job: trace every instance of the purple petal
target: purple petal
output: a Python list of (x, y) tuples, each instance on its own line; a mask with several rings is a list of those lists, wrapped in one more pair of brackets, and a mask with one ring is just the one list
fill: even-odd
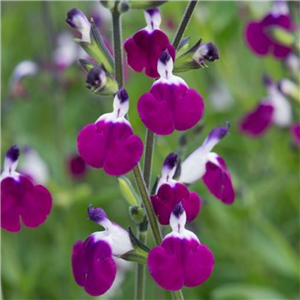
[(278, 26), (284, 28), (288, 30), (292, 30), (293, 25), (290, 16), (286, 15), (274, 16), (272, 14), (268, 14), (262, 21), (258, 22), (251, 22), (246, 26), (245, 33), (246, 42), (247, 42), (251, 50), (258, 55), (264, 56), (269, 53), (273, 54), (276, 58), (282, 59), (286, 58), (291, 52), (292, 48), (284, 46), (272, 40), (266, 33), (266, 29), (271, 26)]
[(158, 246), (152, 249), (149, 254), (147, 260), (150, 274), (158, 285), (167, 290), (175, 291), (180, 289), (183, 287), (184, 277), (183, 279), (182, 254), (182, 248), (180, 239), (172, 238), (165, 238), (161, 246)]
[(93, 296), (98, 296), (104, 294), (113, 284), (116, 274), (116, 266), (112, 256), (111, 248), (106, 242), (101, 240), (95, 241), (91, 235), (84, 243), (80, 241), (76, 243), (73, 248), (72, 259), (72, 269), (75, 280), (80, 286), (84, 286), (86, 292)]
[(11, 232), (17, 232), (21, 230), (20, 221), (20, 213), (19, 200), (18, 202), (19, 197), (19, 193), (18, 182), (9, 176), (1, 181), (1, 228)]
[(200, 198), (195, 192), (189, 193), (188, 189), (181, 183), (177, 183), (173, 186), (167, 183), (161, 185), (158, 191), (157, 195), (151, 196), (151, 199), (154, 210), (159, 220), (160, 224), (164, 225), (168, 225), (169, 223), (171, 213), (177, 204), (181, 202), (186, 212), (187, 218), (187, 222), (189, 222), (196, 218), (200, 210), (201, 206), (201, 202)]
[(85, 173), (86, 175), (87, 167), (85, 162), (80, 155), (75, 155), (71, 157), (68, 162), (68, 166), (70, 175), (75, 179), (78, 179), (84, 177)]
[(185, 130), (194, 126), (200, 119), (203, 113), (203, 98), (195, 91), (190, 89), (184, 85), (166, 84), (158, 83), (151, 88), (150, 93), (147, 93), (141, 96), (138, 102), (138, 111), (141, 118), (146, 127), (155, 133), (163, 135), (171, 134), (174, 130)]
[(193, 287), (199, 285), (209, 278), (213, 270), (214, 260), (213, 256), (210, 250), (204, 245), (199, 244), (199, 242), (195, 240), (181, 239), (173, 237), (164, 238), (162, 245), (154, 248), (149, 252), (148, 261), (149, 270), (151, 275), (158, 285), (165, 289), (174, 291), (180, 289), (184, 286)]
[(175, 57), (175, 51), (174, 47), (170, 43), (168, 37), (160, 30), (155, 30), (150, 33), (145, 30), (139, 30), (133, 37), (126, 40), (124, 44), (125, 51), (127, 52), (127, 58), (129, 66), (136, 72), (141, 72), (145, 67), (145, 72), (147, 76), (154, 78), (160, 77), (157, 71), (157, 63), (160, 56), (162, 52), (167, 48), (174, 61)]
[(292, 125), (290, 130), (292, 135), (293, 135), (294, 139), (294, 140), (298, 146), (299, 148), (300, 146), (300, 123), (297, 123)]
[(143, 145), (141, 140), (138, 136), (133, 134), (131, 127), (124, 123), (117, 122), (117, 123), (100, 121), (95, 124), (89, 124), (81, 130), (77, 138), (78, 150), (85, 162), (95, 168), (103, 168), (106, 173), (113, 176), (123, 175), (133, 169), (140, 159), (143, 151)]
[(47, 189), (41, 185), (33, 186), (31, 182), (26, 178), (22, 176), (21, 181), (20, 189), (22, 189), (21, 193), (22, 201), (20, 212), (24, 225), (31, 228), (34, 228), (45, 222), (51, 210), (52, 206), (52, 199), (51, 195)]
[(263, 134), (271, 124), (272, 122), (272, 118), (274, 109), (272, 105), (260, 103), (253, 112), (248, 113), (241, 122), (240, 126), (240, 130), (244, 133), (249, 134), (253, 136), (257, 136)]
[(45, 221), (52, 208), (52, 199), (51, 195), (46, 188), (40, 185), (34, 186), (30, 180), (24, 176), (20, 176), (18, 181), (10, 177), (4, 179), (1, 183), (1, 227), (12, 232), (16, 232), (20, 230), (20, 218), (21, 216), (25, 226), (32, 228), (38, 227), (40, 225)]
[(196, 241), (192, 239), (191, 241), (186, 241), (183, 245), (184, 267), (184, 272), (183, 270), (184, 278), (184, 285), (188, 287), (194, 287), (199, 285), (206, 281), (211, 275), (213, 270), (214, 264), (214, 258), (212, 253), (209, 248), (205, 245), (201, 245)]
[[(202, 176), (203, 181), (209, 190), (216, 198), (220, 199), (223, 203), (228, 204), (232, 204), (235, 197), (235, 193), (232, 185), (231, 178), (230, 174), (224, 161), (220, 156), (216, 156), (213, 163), (211, 160), (206, 163), (206, 171), (203, 177)], [(218, 164), (214, 163), (216, 158)]]

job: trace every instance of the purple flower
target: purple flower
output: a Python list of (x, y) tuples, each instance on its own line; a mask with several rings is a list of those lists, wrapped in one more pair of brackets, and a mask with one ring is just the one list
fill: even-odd
[(292, 135), (297, 146), (300, 148), (300, 122), (294, 124), (290, 127), (290, 131)]
[(177, 165), (177, 155), (174, 153), (170, 153), (167, 157), (163, 165), (162, 170), (162, 177), (160, 178), (156, 192), (156, 195), (151, 196), (151, 199), (154, 210), (159, 220), (160, 224), (165, 225), (169, 225), (170, 215), (174, 208), (178, 203), (182, 203), (183, 207), (186, 212), (187, 216), (187, 223), (193, 220), (197, 217), (201, 207), (201, 200), (197, 193), (193, 192), (190, 193), (184, 184), (172, 179), (174, 175)]
[(248, 45), (252, 51), (256, 54), (260, 56), (264, 56), (270, 54), (279, 59), (284, 59), (292, 52), (292, 48), (280, 44), (276, 42), (269, 37), (267, 33), (267, 29), (273, 26), (278, 26), (285, 29), (289, 31), (293, 31), (293, 24), (289, 14), (287, 4), (283, 1), (275, 1), (274, 5), (272, 9), (262, 20), (258, 21), (252, 21), (248, 23), (245, 29), (245, 38)]
[(12, 146), (7, 152), (4, 163), (4, 169), (1, 175), (1, 227), (6, 230), (12, 232), (17, 232), (21, 230), (20, 221), (21, 217), (25, 226), (31, 228), (37, 227), (46, 221), (47, 217), (51, 210), (52, 206), (52, 197), (48, 190), (43, 185), (36, 185), (24, 175), (20, 174), (15, 171), (17, 166), (19, 154), (19, 148), (16, 146)]
[(90, 43), (91, 41), (90, 36), (91, 24), (88, 20), (84, 13), (80, 10), (76, 8), (74, 8), (69, 11), (68, 10), (66, 22), (72, 27), (78, 31), (81, 35), (81, 41), (84, 42)]
[(186, 130), (194, 126), (199, 121), (202, 116), (204, 107), (202, 96), (197, 91), (190, 89), (183, 79), (172, 74), (173, 66), (173, 60), (167, 50), (162, 53), (158, 62), (158, 71), (161, 78), (154, 82), (149, 93), (147, 93), (141, 96), (138, 102), (138, 111), (141, 119), (147, 128), (157, 134), (164, 135), (171, 134), (175, 129), (181, 131)]
[(209, 61), (212, 62), (219, 58), (219, 55), (217, 47), (212, 43), (210, 42), (206, 44), (201, 45), (201, 42), (200, 42), (193, 55), (193, 60), (195, 61), (201, 66), (205, 65), (205, 61)]
[(196, 235), (192, 232), (185, 229), (186, 219), (186, 214), (181, 204), (178, 204), (171, 215), (170, 220), (170, 225), (172, 228), (172, 232), (167, 235), (163, 240), (161, 245), (156, 247), (151, 250), (148, 256), (148, 265), (150, 274), (159, 286), (167, 290), (175, 291), (181, 289), (183, 286), (192, 287), (198, 286), (204, 282), (210, 277), (213, 270), (214, 262), (214, 258), (212, 253), (208, 247), (200, 243)]
[(124, 47), (127, 54), (127, 58), (129, 66), (136, 72), (142, 72), (144, 68), (146, 75), (150, 77), (155, 78), (159, 77), (159, 73), (157, 70), (157, 62), (162, 52), (167, 49), (169, 52), (173, 60), (175, 59), (175, 48), (171, 45), (167, 36), (159, 28), (161, 21), (160, 11), (156, 8), (144, 11), (147, 24), (145, 28), (137, 32), (132, 38), (128, 38), (124, 43)]
[(92, 233), (85, 241), (78, 241), (73, 245), (72, 260), (72, 269), (74, 278), (77, 284), (83, 287), (87, 293), (93, 296), (98, 296), (103, 294), (110, 289), (116, 277), (117, 271), (116, 261), (119, 256), (133, 249), (128, 233), (128, 232), (118, 225), (110, 221), (107, 217), (103, 209), (99, 208), (92, 208), (88, 207), (88, 213), (89, 219), (104, 227), (105, 231)]
[(224, 127), (217, 127), (212, 130), (202, 145), (184, 160), (181, 166), (181, 173), (178, 180), (189, 185), (201, 178), (206, 186), (212, 194), (226, 204), (232, 204), (235, 197), (235, 193), (232, 185), (231, 176), (223, 159), (215, 153), (211, 152), (213, 148), (223, 137), (227, 135), (229, 131), (229, 127)]
[(267, 88), (268, 92), (268, 97), (261, 100), (257, 107), (251, 112), (245, 115), (243, 119), (240, 124), (240, 130), (244, 133), (250, 135), (254, 137), (263, 134), (269, 127), (273, 123), (280, 127), (286, 127), (290, 125), (292, 118), (292, 111), (291, 106), (289, 102), (279, 90), (277, 85), (268, 77), (264, 76), (263, 80)]
[(141, 139), (136, 135), (134, 135), (130, 124), (126, 119), (125, 116), (127, 114), (129, 106), (129, 99), (125, 89), (121, 88), (119, 92), (116, 94), (113, 105), (113, 112), (102, 115), (95, 123), (86, 125), (79, 133), (77, 139), (77, 144), (79, 153), (85, 162), (89, 165), (95, 168), (103, 168), (106, 173), (113, 176), (120, 176), (132, 170), (139, 161), (143, 152), (143, 145)]

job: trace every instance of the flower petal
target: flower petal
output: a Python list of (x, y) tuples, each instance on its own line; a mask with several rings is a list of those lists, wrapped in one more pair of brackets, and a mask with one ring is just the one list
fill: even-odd
[(80, 131), (77, 141), (78, 145), (78, 150), (85, 162), (95, 168), (103, 168), (106, 173), (113, 176), (117, 176), (122, 175), (132, 170), (139, 160), (143, 151), (143, 145), (141, 140), (138, 136), (133, 134), (131, 127), (127, 123), (119, 122), (106, 122), (105, 120), (101, 120), (93, 124), (89, 124)]
[(202, 176), (203, 181), (209, 190), (216, 198), (220, 199), (223, 203), (228, 204), (232, 204), (235, 197), (235, 193), (232, 185), (230, 173), (228, 172), (227, 167), (224, 161), (221, 157), (214, 153), (208, 153), (208, 161), (206, 164), (206, 171), (203, 177)]
[(298, 146), (299, 148), (300, 146), (300, 123), (295, 123), (297, 124), (293, 124), (290, 129), (292, 136), (293, 134), (294, 140)]
[(1, 228), (11, 232), (17, 232), (21, 230), (20, 221), (20, 214), (18, 202), (19, 196), (18, 182), (14, 178), (8, 177), (1, 181)]
[(269, 104), (260, 103), (253, 112), (248, 113), (241, 122), (240, 126), (240, 130), (244, 133), (249, 134), (253, 136), (257, 136), (263, 134), (271, 124), (274, 110), (273, 106)]

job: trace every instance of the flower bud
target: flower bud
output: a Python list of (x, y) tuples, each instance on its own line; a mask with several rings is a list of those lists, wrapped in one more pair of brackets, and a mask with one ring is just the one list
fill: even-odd
[(81, 41), (90, 43), (91, 39), (90, 38), (91, 24), (83, 12), (76, 8), (74, 8), (69, 11), (68, 10), (66, 22), (72, 27), (81, 33)]
[(130, 206), (129, 208), (129, 212), (130, 216), (135, 223), (138, 224), (139, 224), (143, 222), (145, 217), (145, 213), (143, 208), (138, 206)]
[(176, 60), (174, 66), (174, 72), (183, 72), (188, 71), (192, 69), (197, 69), (205, 67), (207, 67), (205, 63), (208, 61), (210, 62), (214, 62), (215, 60), (219, 59), (219, 54), (216, 45), (210, 42), (206, 44), (201, 45), (201, 38), (194, 46), (179, 56)]

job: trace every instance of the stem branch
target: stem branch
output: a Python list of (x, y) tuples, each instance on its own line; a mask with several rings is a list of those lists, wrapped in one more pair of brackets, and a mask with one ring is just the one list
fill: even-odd
[(188, 24), (190, 20), (196, 6), (198, 2), (198, 0), (194, 1), (195, 0), (191, 0), (187, 6), (183, 16), (180, 24), (178, 28), (174, 38), (173, 45), (175, 47), (176, 51), (178, 47), (185, 31)]

